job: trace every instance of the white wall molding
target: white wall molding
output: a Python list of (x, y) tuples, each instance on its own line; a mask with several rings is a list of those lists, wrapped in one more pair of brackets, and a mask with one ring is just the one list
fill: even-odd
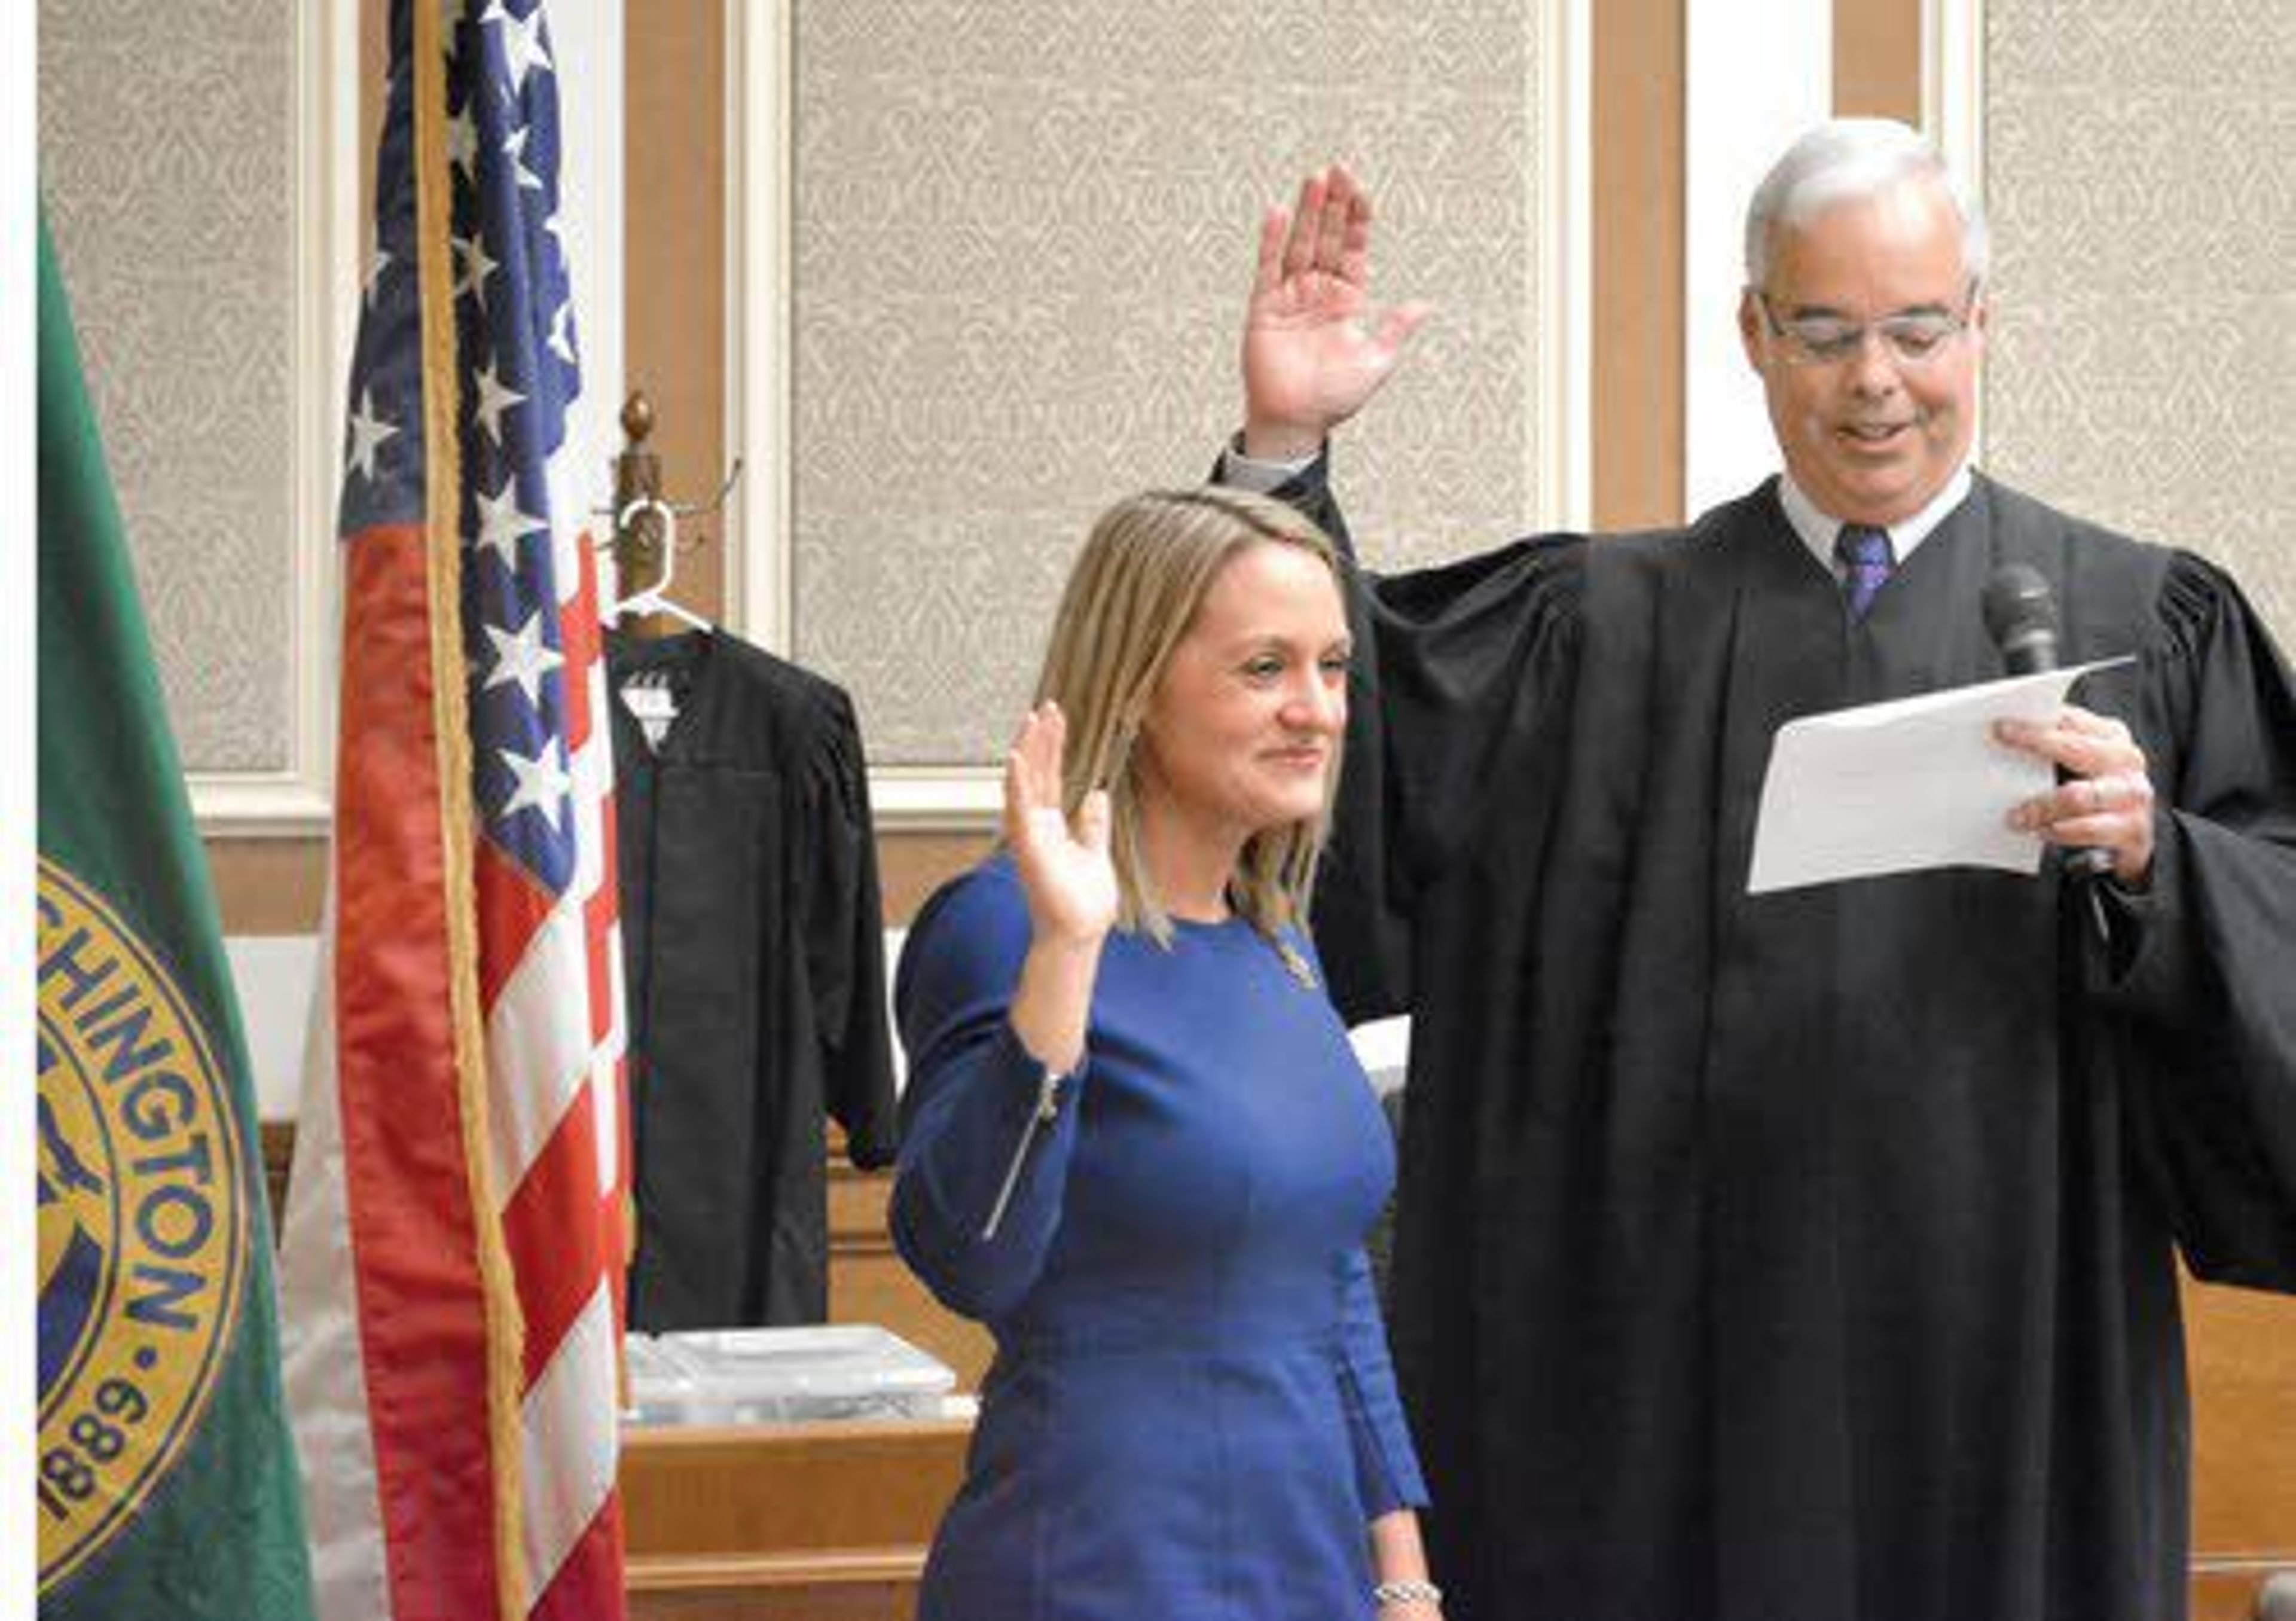
[(1002, 773), (1000, 767), (987, 765), (930, 766), (874, 766), (869, 774), (873, 822), (882, 831), (953, 832), (986, 831), (997, 825), (1002, 808)]
[(726, 82), (726, 438), (743, 469), (730, 502), (739, 544), (728, 559), (727, 598), (737, 630), (755, 643), (786, 657), (793, 647), (792, 449), (790, 356), (793, 333), (794, 285), (791, 258), (795, 97), (792, 78), (793, 0), (760, 4), (725, 0), (726, 58), (734, 67)]
[(1538, 282), (1542, 294), (1534, 314), (1540, 340), (1538, 465), (1531, 471), (1541, 509), (1530, 516), (1538, 529), (1586, 529), (1592, 524), (1593, 215), (1592, 198), (1592, 0), (1540, 0), (1540, 139), (1544, 171), (1539, 180)]
[(296, 7), (295, 78), (292, 129), (295, 145), (292, 439), (288, 458), (291, 581), (283, 665), (290, 688), (287, 764), (271, 771), (187, 774), (197, 825), (209, 836), (302, 837), (326, 831), (332, 814), (338, 585), (336, 518), (345, 389), (361, 300), (368, 225), (359, 218), (359, 51), (357, 0), (316, 0)]
[[(1922, 118), (1923, 129), (1938, 144), (1951, 167), (1982, 205), (1986, 192), (1985, 146), (1984, 0), (1922, 0)], [(1980, 382), (1972, 429), (1972, 458), (1980, 467), (1985, 462), (1987, 423), (1986, 390)]]
[(625, 0), (549, 0), (562, 119), (561, 187), (563, 234), (572, 274), (583, 386), (569, 430), (581, 452), (578, 489), (589, 511), (574, 516), (599, 528), (613, 495), (612, 462), (623, 444), (619, 418), (624, 392), (625, 303)]
[(1736, 326), (1736, 290), (1742, 286), (1742, 217), (1747, 199), (1783, 148), (1808, 127), (1831, 116), (1833, 98), (1832, 0), (1685, 0), (1684, 423), (1685, 500), (1690, 515), (1738, 495), (1777, 468), (1777, 454), (1758, 381), (1744, 362)]
[(1983, 0), (1923, 0), (1922, 16), (1923, 129), (1939, 143), (1949, 163), (1981, 195), (1984, 169), (1984, 47), (1985, 19)]

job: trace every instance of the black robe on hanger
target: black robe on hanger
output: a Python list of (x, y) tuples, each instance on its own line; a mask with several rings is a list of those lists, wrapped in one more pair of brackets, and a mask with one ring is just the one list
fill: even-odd
[[(844, 1126), (853, 1162), (866, 1169), (890, 1163), (898, 1142), (882, 954), (882, 920), (863, 754), (850, 700), (834, 685), (719, 630), (651, 642), (608, 635), (637, 1208), (637, 1248), (629, 1280), (630, 1326), (645, 1330), (822, 1322), (828, 1309), (824, 1113)], [(639, 675), (668, 685), (677, 714), (657, 747), (650, 744), (622, 694)]]

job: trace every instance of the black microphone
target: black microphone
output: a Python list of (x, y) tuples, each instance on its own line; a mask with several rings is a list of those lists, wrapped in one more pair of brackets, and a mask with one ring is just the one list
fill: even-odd
[[(2030, 565), (2006, 562), (1994, 571), (1983, 590), (1981, 606), (1987, 631), (2002, 652), (2008, 675), (2014, 676), (2047, 672), (2057, 668), (2057, 619), (2051, 589), (2046, 578)], [(2102, 937), (2109, 939), (2109, 922), (2094, 891), (2095, 881), (2112, 871), (2113, 858), (2107, 849), (2067, 847), (2060, 856), (2061, 868), (2088, 893), (2090, 914)]]
[(2036, 569), (2022, 563), (2006, 563), (1995, 569), (1983, 590), (1981, 607), (1987, 631), (2002, 653), (2008, 674), (2014, 677), (2054, 670), (2057, 665), (2056, 619), (2052, 592), (2046, 580)]

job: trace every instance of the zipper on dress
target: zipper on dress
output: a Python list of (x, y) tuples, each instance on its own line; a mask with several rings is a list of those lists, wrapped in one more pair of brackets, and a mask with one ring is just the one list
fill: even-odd
[(1060, 1076), (1048, 1068), (1043, 1072), (1036, 1101), (1027, 1116), (996, 1200), (980, 1235), (982, 1242), (994, 1240), (1017, 1187), (1023, 1167), (1040, 1127), (1051, 1123), (1057, 1117)]

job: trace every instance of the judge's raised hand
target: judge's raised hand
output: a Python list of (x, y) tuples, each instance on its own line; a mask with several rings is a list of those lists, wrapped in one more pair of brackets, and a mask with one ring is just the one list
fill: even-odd
[(2054, 723), (2046, 725), (2005, 720), (1997, 724), (1997, 733), (2003, 741), (2047, 760), (2062, 769), (2067, 778), (2048, 792), (2023, 802), (2010, 812), (2010, 824), (2059, 846), (2103, 849), (2112, 857), (2114, 876), (2126, 886), (2141, 888), (2149, 880), (2154, 848), (2154, 796), (2144, 754), (2123, 722), (2067, 704)]
[(1062, 782), (1066, 719), (1057, 705), (1047, 701), (1030, 710), (1007, 757), (1004, 784), (1004, 832), (1024, 890), (1036, 940), (1046, 945), (1097, 946), (1117, 920), (1119, 891), (1110, 849), (1110, 807), (1106, 792), (1096, 789), (1087, 795), (1072, 824), (1063, 807)]
[(1266, 460), (1296, 460), (1316, 454), (1328, 431), (1355, 413), (1384, 382), (1429, 310), (1421, 303), (1377, 307), (1370, 298), (1371, 201), (1343, 167), (1334, 166), (1306, 178), (1294, 210), (1271, 207), (1263, 218), (1255, 280), (1248, 308), (1242, 355), (1246, 405), (1243, 451)]

